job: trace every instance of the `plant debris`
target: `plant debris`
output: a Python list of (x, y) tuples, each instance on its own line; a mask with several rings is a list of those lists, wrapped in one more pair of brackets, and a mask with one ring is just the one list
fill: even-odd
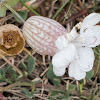
[[(8, 55), (10, 55), (6, 57), (11, 61), (11, 63), (21, 70), (23, 77), (19, 77), (19, 76), (16, 70), (14, 70), (12, 66), (7, 63), (7, 62), (0, 58), (0, 99), (5, 100), (13, 99), (14, 100), (100, 100), (100, 60), (99, 62), (100, 56), (100, 46), (94, 48), (93, 50), (95, 54), (95, 61), (93, 69), (87, 73), (86, 74), (86, 78), (83, 80), (77, 81), (74, 79), (68, 76), (68, 70), (66, 70), (66, 72), (64, 76), (60, 77), (55, 76), (53, 72), (53, 67), (51, 63), (52, 57), (46, 55), (45, 57), (35, 52), (27, 43), (25, 45), (25, 41), (21, 33), (21, 30), (23, 26), (23, 23), (15, 17), (13, 17), (13, 15), (4, 5), (2, 8), (1, 4), (3, 0), (0, 0), (0, 52), (1, 54)], [(95, 12), (100, 13), (100, 0), (47, 0), (41, 0), (44, 1), (38, 0), (35, 2), (37, 3), (32, 3), (32, 6), (26, 4), (32, 0), (5, 0), (3, 1), (7, 1), (6, 5), (8, 5), (18, 12), (22, 18), (27, 19), (32, 16), (37, 15), (43, 16), (49, 18), (53, 18), (53, 16), (55, 20), (61, 24), (66, 28), (67, 32), (71, 32), (70, 31), (73, 27), (75, 25), (79, 22), (82, 22), (85, 17), (91, 13)], [(10, 26), (9, 29), (4, 25), (10, 24), (12, 24), (16, 26), (13, 31), (13, 26)], [(27, 52), (23, 51), (22, 52), (24, 44), (28, 51)], [(45, 58), (46, 65), (43, 65), (43, 59), (41, 58)], [(8, 30), (3, 32), (1, 27), (5, 27), (3, 30)], [(21, 29), (15, 30), (15, 29), (19, 27)], [(35, 6), (39, 3), (38, 7)], [(65, 6), (65, 2), (67, 2), (66, 4)], [(20, 8), (18, 6), (19, 4)], [(72, 6), (71, 4), (72, 1)], [(24, 12), (23, 10), (24, 7)], [(58, 14), (56, 13), (59, 12)], [(1, 34), (4, 33), (3, 35)]]

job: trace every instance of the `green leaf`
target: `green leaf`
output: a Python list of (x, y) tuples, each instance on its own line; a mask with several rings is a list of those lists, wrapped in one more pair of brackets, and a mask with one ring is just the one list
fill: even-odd
[(57, 91), (50, 91), (51, 95), (49, 96), (53, 96), (58, 95), (59, 92)]
[(8, 79), (9, 83), (10, 81), (13, 82), (15, 81), (18, 80), (18, 75), (16, 71), (15, 71), (11, 65), (10, 64), (7, 68), (7, 70), (10, 76)]
[(6, 14), (6, 8), (3, 6), (2, 5), (0, 2), (0, 17), (4, 17)]
[(65, 92), (66, 91), (62, 90), (57, 89), (59, 90), (55, 89), (51, 89), (50, 94), (51, 94), (49, 98), (49, 100), (57, 100), (55, 99), (59, 98), (59, 100), (62, 100), (60, 99), (66, 97)]
[(54, 85), (59, 87), (60, 85), (60, 79), (61, 77), (56, 76), (53, 71), (53, 67), (52, 63), (50, 63), (48, 73), (47, 71), (47, 75), (48, 79), (51, 79)]
[(26, 2), (31, 1), (29, 0), (19, 0), (25, 3)]
[(53, 71), (53, 66), (50, 62), (48, 73), (47, 71), (47, 77), (50, 79), (54, 79), (56, 77)]
[(56, 100), (55, 99), (59, 98), (59, 100), (62, 100), (60, 99), (64, 97), (64, 94), (58, 93), (56, 94), (55, 92), (56, 95), (53, 94), (52, 96), (51, 94), (49, 98), (52, 100)]
[(40, 90), (32, 91), (30, 91), (25, 88), (21, 88), (21, 90), (25, 95), (27, 97), (31, 99), (31, 98), (35, 97), (34, 94), (36, 94), (40, 92)]
[(97, 5), (97, 0), (94, 0), (95, 5)]
[(94, 74), (94, 71), (92, 70), (86, 73), (86, 80), (88, 80), (92, 78)]
[(66, 93), (67, 96), (69, 96), (69, 95), (72, 90), (76, 90), (76, 85), (72, 84), (69, 84), (69, 87)]
[(61, 83), (60, 79), (53, 79), (53, 83), (54, 85), (59, 87), (60, 85), (60, 81)]
[(69, 96), (67, 97), (60, 99), (62, 100), (72, 100), (73, 96)]
[(52, 63), (50, 63), (48, 72), (47, 73), (47, 77), (52, 80), (55, 78), (57, 78), (58, 79), (62, 77), (58, 77), (54, 74), (53, 70), (53, 66)]
[(24, 88), (22, 88), (21, 90), (24, 94), (25, 92), (26, 97), (30, 98), (30, 100), (33, 96), (34, 98), (34, 92), (31, 92)]
[[(17, 11), (18, 14), (25, 20), (26, 20), (28, 14), (29, 13), (25, 10), (21, 11)], [(16, 20), (20, 23), (22, 23), (22, 22), (17, 16), (13, 14), (13, 15), (15, 19)]]
[(81, 96), (82, 99), (89, 100), (89, 97), (83, 96)]
[(30, 56), (28, 60), (28, 74), (31, 74), (33, 71), (35, 67), (35, 60)]
[(19, 0), (3, 0), (6, 1), (6, 5), (7, 4), (11, 7), (13, 7), (17, 4)]
[(4, 69), (0, 69), (0, 82), (1, 82), (5, 81), (6, 77), (5, 79), (5, 70)]

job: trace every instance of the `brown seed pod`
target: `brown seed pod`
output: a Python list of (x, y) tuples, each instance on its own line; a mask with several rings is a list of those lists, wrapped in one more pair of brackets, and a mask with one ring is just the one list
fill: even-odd
[(18, 54), (23, 50), (25, 45), (25, 41), (19, 28), (16, 26), (12, 24), (7, 24), (5, 25), (0, 27), (0, 54), (4, 55), (5, 56), (10, 56)]

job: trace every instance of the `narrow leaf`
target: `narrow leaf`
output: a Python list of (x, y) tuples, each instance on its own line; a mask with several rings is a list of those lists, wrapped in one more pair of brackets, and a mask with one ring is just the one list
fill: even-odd
[(0, 82), (4, 81), (5, 79), (5, 70), (4, 69), (0, 69)]
[(28, 74), (31, 74), (33, 71), (35, 67), (35, 60), (30, 56), (28, 60)]
[(60, 79), (53, 79), (53, 84), (58, 87), (60, 86), (60, 81), (61, 83)]
[[(21, 11), (17, 11), (18, 14), (25, 20), (26, 20), (28, 14), (29, 13), (25, 10)], [(16, 20), (20, 23), (22, 23), (22, 21), (15, 15), (13, 15), (15, 19)]]

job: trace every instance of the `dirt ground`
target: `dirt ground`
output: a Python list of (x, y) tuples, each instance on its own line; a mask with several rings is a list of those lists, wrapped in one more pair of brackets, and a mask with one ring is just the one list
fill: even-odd
[[(31, 53), (30, 57), (29, 53), (24, 50), (19, 54), (14, 56), (6, 56), (7, 59), (14, 65), (23, 73), (23, 77), (19, 77), (19, 75), (12, 67), (12, 66), (7, 63), (4, 59), (0, 58), (0, 100), (100, 100), (100, 52), (100, 46), (97, 47), (93, 49), (95, 53), (95, 61), (93, 69), (87, 76), (87, 79), (79, 81), (76, 81), (75, 79), (68, 76), (68, 71), (66, 68), (66, 72), (64, 76), (60, 77), (56, 77), (53, 72), (51, 63), (52, 57), (48, 56), (49, 55), (45, 56), (45, 59), (46, 65), (43, 64), (43, 56), (37, 53), (36, 53), (26, 42), (25, 47)], [(27, 13), (22, 13), (21, 17), (26, 16), (25, 20), (32, 16), (34, 16), (37, 14), (33, 12), (36, 11), (39, 15), (47, 17), (55, 20), (65, 27), (68, 32), (72, 29), (74, 25), (75, 25), (79, 22), (82, 22), (85, 17), (91, 13), (94, 12), (100, 13), (100, 0), (38, 0), (30, 6), (29, 4), (26, 4), (27, 8), (23, 5), (24, 2), (25, 5), (25, 0), (24, 0), (23, 1), (23, 3), (19, 2), (12, 8), (19, 13), (23, 11), (23, 8), (26, 12)], [(9, 24), (13, 24), (17, 26), (22, 30), (23, 25), (24, 24), (20, 22), (19, 23), (17, 18), (15, 18), (13, 13), (9, 10), (8, 11), (7, 9), (5, 17), (0, 17), (0, 24), (1, 28), (4, 25)], [(26, 0), (28, 2), (31, 0)], [(34, 11), (31, 10), (33, 9)]]

